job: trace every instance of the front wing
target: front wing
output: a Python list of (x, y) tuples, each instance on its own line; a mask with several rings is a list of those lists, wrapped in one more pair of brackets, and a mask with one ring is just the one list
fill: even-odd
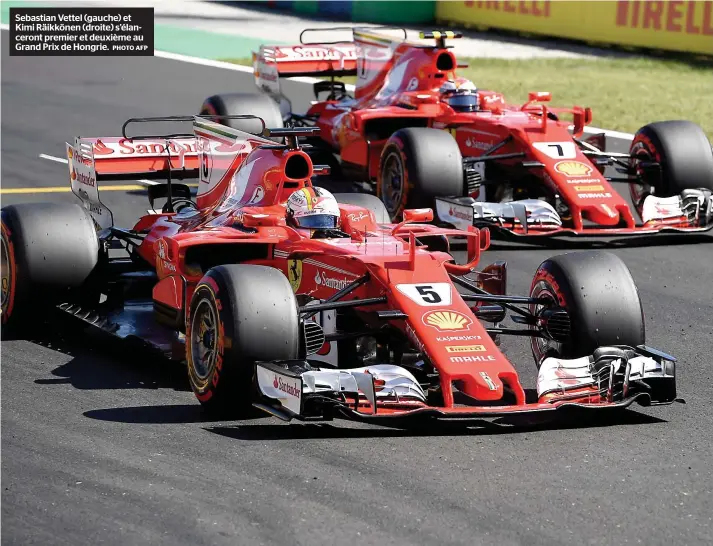
[(459, 229), (467, 230), (469, 226), (488, 227), (491, 231), (519, 239), (573, 236), (580, 237), (610, 237), (643, 236), (661, 234), (704, 233), (713, 229), (713, 222), (700, 226), (682, 225), (679, 216), (676, 222), (667, 223), (667, 219), (655, 220), (632, 228), (620, 227), (589, 227), (579, 230), (569, 227), (564, 227), (561, 218), (548, 202), (534, 199), (529, 199), (504, 203), (479, 202), (467, 197), (445, 197), (436, 199), (436, 216), (439, 220), (453, 225)]
[(672, 404), (676, 398), (675, 358), (651, 348), (643, 346), (636, 348), (606, 348), (599, 360), (589, 357), (570, 360), (548, 358), (541, 365), (537, 383), (538, 401), (533, 403), (492, 406), (459, 404), (448, 408), (429, 405), (425, 390), (408, 370), (396, 365), (376, 365), (352, 369), (317, 369), (304, 361), (256, 363), (256, 375), (260, 398), (255, 406), (284, 420), (315, 420), (331, 418), (331, 414), (336, 413), (346, 418), (377, 423), (423, 417), (461, 420), (524, 416), (574, 410), (610, 410), (627, 408), (635, 402), (643, 406)]

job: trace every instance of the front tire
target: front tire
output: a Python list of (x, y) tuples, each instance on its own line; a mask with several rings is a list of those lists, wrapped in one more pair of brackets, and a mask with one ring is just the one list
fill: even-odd
[[(630, 272), (622, 260), (614, 254), (598, 251), (584, 251), (555, 256), (543, 262), (535, 272), (529, 296), (550, 299), (556, 305), (565, 309), (569, 315), (571, 334), (567, 342), (561, 343), (533, 337), (531, 344), (534, 358), (538, 368), (544, 358), (551, 356), (569, 359), (591, 355), (598, 347), (616, 345), (638, 346), (645, 343), (645, 328), (643, 310), (637, 289)], [(539, 306), (532, 305), (530, 310), (534, 313), (539, 312)]]
[(2, 208), (1, 219), (2, 238), (0, 244), (2, 292), (1, 318), (3, 327), (13, 328), (25, 325), (27, 320), (58, 303), (72, 299), (77, 291), (86, 300), (89, 294), (84, 290), (99, 261), (99, 242), (93, 220), (84, 208), (76, 204), (54, 203), (32, 203), (6, 206)]
[(455, 139), (446, 131), (429, 128), (406, 128), (395, 132), (388, 140), (380, 156), (379, 176), (377, 182), (377, 194), (384, 203), (391, 218), (397, 222), (406, 208), (433, 208), (435, 197), (462, 196), (464, 188), (462, 155)]
[[(661, 197), (680, 195), (686, 189), (704, 189), (713, 190), (713, 150), (707, 136), (700, 126), (692, 122), (680, 120), (673, 120), (648, 124), (637, 131), (630, 147), (631, 165), (637, 172), (638, 183), (630, 184), (631, 199), (639, 210), (645, 197), (651, 194)], [(660, 164), (660, 169), (644, 170), (641, 162), (652, 161)]]
[(191, 301), (186, 327), (186, 347), (189, 381), (196, 397), (205, 408), (213, 413), (228, 414), (243, 417), (249, 415), (255, 392), (254, 381), (254, 362), (261, 361), (293, 360), (299, 357), (299, 326), (296, 300), (289, 281), (279, 270), (265, 266), (233, 264), (220, 266), (210, 269), (198, 284)]

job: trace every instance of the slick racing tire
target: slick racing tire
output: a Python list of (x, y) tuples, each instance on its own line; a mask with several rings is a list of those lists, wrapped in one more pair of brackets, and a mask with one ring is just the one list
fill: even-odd
[(389, 214), (383, 202), (377, 197), (371, 194), (351, 193), (335, 193), (334, 196), (338, 203), (358, 206), (368, 210), (374, 213), (375, 219), (378, 224), (384, 224), (390, 222)]
[(2, 325), (12, 330), (27, 325), (27, 319), (38, 316), (46, 309), (64, 301), (72, 300), (84, 288), (98, 264), (100, 247), (94, 222), (88, 212), (80, 205), (60, 203), (31, 203), (5, 206), (1, 209), (2, 237), (0, 252), (2, 263), (2, 296), (1, 315)]
[[(637, 208), (641, 207), (646, 196), (652, 193), (658, 197), (668, 197), (681, 194), (682, 190), (703, 188), (713, 190), (713, 150), (707, 136), (700, 126), (689, 121), (673, 120), (648, 124), (637, 131), (630, 147), (631, 165), (637, 172), (638, 183), (630, 185), (632, 200)], [(660, 164), (660, 168), (643, 169), (642, 161), (652, 161)]]
[[(272, 98), (265, 94), (233, 93), (216, 95), (207, 98), (201, 107), (199, 115), (223, 116), (230, 115), (251, 115), (264, 119), (265, 127), (271, 129), (284, 127), (283, 117), (279, 107)], [(254, 119), (227, 119), (220, 118), (212, 120), (222, 124), (244, 132), (259, 135), (262, 129), (261, 123)]]
[[(629, 270), (620, 258), (611, 253), (599, 251), (584, 251), (555, 256), (543, 262), (536, 271), (530, 290), (530, 297), (549, 299), (566, 310), (569, 316), (570, 334), (567, 341), (560, 343), (546, 339), (533, 337), (531, 342), (533, 354), (538, 368), (544, 358), (551, 356), (569, 359), (591, 355), (598, 347), (617, 345), (637, 346), (645, 343), (645, 328), (643, 311), (637, 288)], [(531, 305), (530, 311), (537, 314), (541, 311), (542, 305)]]
[(462, 155), (457, 143), (450, 133), (442, 130), (429, 128), (406, 128), (395, 132), (388, 140), (381, 154), (377, 184), (377, 194), (384, 203), (392, 219), (398, 222), (405, 208), (433, 208), (435, 197), (462, 196), (464, 188)]
[(254, 362), (259, 361), (292, 360), (298, 358), (300, 341), (297, 303), (289, 281), (281, 271), (267, 266), (232, 264), (211, 268), (198, 284), (191, 300), (186, 326), (186, 350), (189, 380), (192, 390), (203, 407), (215, 414), (245, 417), (250, 414), (255, 392), (254, 379)]

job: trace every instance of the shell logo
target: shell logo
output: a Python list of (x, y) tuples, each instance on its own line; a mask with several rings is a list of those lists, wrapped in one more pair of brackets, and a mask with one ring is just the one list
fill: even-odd
[(472, 323), (472, 319), (462, 313), (454, 311), (440, 310), (428, 312), (423, 317), (423, 322), (427, 325), (435, 328), (440, 331), (466, 330)]
[(68, 158), (71, 159), (72, 159), (73, 155), (73, 151), (71, 147), (68, 147)]
[(574, 177), (578, 177), (589, 176), (592, 171), (591, 167), (579, 161), (561, 161), (555, 164), (555, 170), (559, 173)]

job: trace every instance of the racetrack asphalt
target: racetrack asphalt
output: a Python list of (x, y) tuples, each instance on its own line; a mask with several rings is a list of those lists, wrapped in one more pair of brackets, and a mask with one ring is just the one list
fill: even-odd
[[(611, 250), (624, 259), (637, 282), (646, 313), (648, 343), (679, 357), (678, 388), (687, 405), (632, 410), (608, 419), (566, 421), (517, 428), (433, 426), (404, 431), (337, 421), (326, 424), (284, 424), (270, 417), (241, 422), (206, 421), (188, 386), (183, 368), (110, 342), (68, 319), (56, 327), (38, 320), (36, 340), (2, 342), (2, 544), (383, 544), (527, 544), (710, 544), (713, 540), (713, 456), (711, 452), (713, 377), (710, 359), (713, 330), (713, 294), (706, 282), (713, 268), (711, 237), (692, 238), (658, 239), (668, 246), (623, 247)], [(253, 90), (251, 75), (156, 58), (24, 58), (7, 56), (7, 32), (2, 32), (2, 187), (38, 188), (68, 184), (66, 166), (38, 158), (40, 153), (64, 158), (64, 142), (78, 135), (103, 136), (117, 135), (128, 117), (194, 113), (205, 96), (222, 91)], [(484, 254), (484, 263), (507, 259), (510, 291), (524, 293), (538, 264), (550, 255), (570, 250), (501, 245)], [(103, 192), (118, 225), (129, 226), (149, 206), (143, 192)], [(512, 339), (502, 344), (528, 386), (534, 386), (534, 364), (524, 339)], [(3, 196), (3, 204), (33, 200), (74, 200), (71, 193)], [(287, 82), (284, 87), (300, 109), (311, 98), (309, 85)]]

